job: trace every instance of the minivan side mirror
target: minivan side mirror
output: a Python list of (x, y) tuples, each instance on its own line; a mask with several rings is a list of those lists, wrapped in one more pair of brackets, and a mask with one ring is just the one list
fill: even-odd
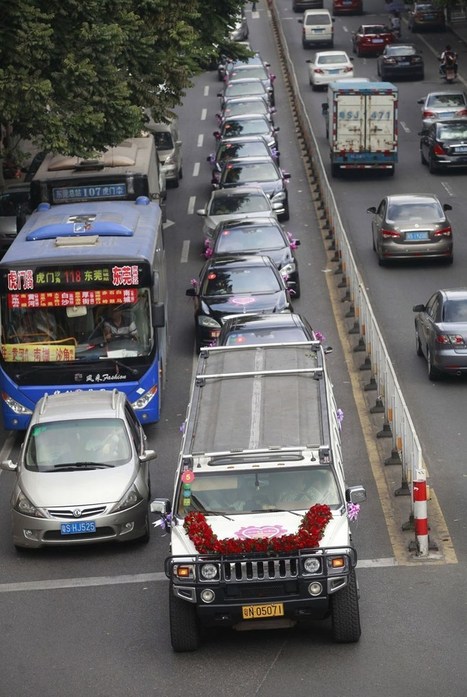
[(375, 214), (376, 212), (376, 207), (372, 206), (367, 209), (367, 212), (370, 213)]

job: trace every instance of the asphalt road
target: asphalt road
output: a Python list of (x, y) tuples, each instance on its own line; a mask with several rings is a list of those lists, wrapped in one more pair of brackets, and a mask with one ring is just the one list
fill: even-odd
[[(408, 561), (402, 565), (396, 548), (407, 544), (406, 534), (395, 538), (387, 526), (387, 512), (394, 504), (391, 486), (383, 495), (371, 465), (359, 412), (362, 396), (352, 394), (352, 383), (328, 291), (328, 281), (334, 270), (319, 230), (264, 2), (259, 2), (257, 14), (249, 17), (252, 45), (270, 60), (275, 71), (281, 163), (292, 175), (290, 186), (291, 218), (286, 227), (303, 242), (298, 250), (303, 293), (295, 305), (325, 336), (334, 349), (328, 360), (338, 405), (344, 411), (343, 436), (348, 484), (364, 483), (369, 497), (353, 530), (360, 561), (358, 573), (361, 593), (362, 638), (358, 645), (333, 646), (328, 625), (320, 622), (308, 630), (210, 634), (197, 654), (175, 655), (170, 648), (167, 608), (168, 586), (162, 572), (169, 539), (156, 530), (147, 546), (53, 550), (21, 555), (12, 548), (9, 532), (8, 500), (12, 482), (9, 474), (0, 473), (0, 566), (1, 697), (26, 697), (33, 693), (50, 697), (153, 695), (228, 694), (237, 697), (331, 694), (365, 697), (406, 695), (464, 697), (466, 678), (466, 576), (463, 455), (462, 385), (450, 382), (431, 385), (414, 350), (411, 307), (449, 278), (455, 286), (461, 283), (465, 246), (463, 230), (465, 175), (448, 175), (452, 194), (419, 164), (417, 135), (419, 114), (415, 100), (436, 83), (435, 60), (426, 47), (427, 84), (400, 83), (401, 140), (401, 157), (394, 179), (334, 179), (333, 186), (419, 434), (430, 473), (455, 543), (458, 563)], [(207, 157), (214, 145), (217, 75), (214, 71), (197, 78), (180, 111), (180, 126), (184, 147), (184, 176), (179, 189), (169, 191), (166, 237), (170, 286), (170, 356), (161, 423), (148, 429), (149, 444), (158, 451), (158, 459), (150, 466), (154, 495), (170, 497), (193, 366), (194, 337), (191, 301), (183, 293), (202, 266), (201, 221), (192, 211), (203, 206), (210, 193)], [(443, 190), (453, 205), (452, 221), (456, 228), (456, 258), (452, 268), (379, 269), (370, 246), (368, 206), (375, 204), (390, 188), (399, 191)], [(307, 81), (300, 31), (289, 0), (278, 0), (290, 49), (316, 129), (321, 129), (321, 93), (312, 93)], [(349, 48), (349, 29), (361, 23), (359, 18), (336, 19), (336, 47)], [(355, 74), (376, 77), (372, 59), (355, 59)], [(371, 8), (382, 12), (384, 3), (374, 0)], [(322, 128), (322, 147), (327, 146)]]

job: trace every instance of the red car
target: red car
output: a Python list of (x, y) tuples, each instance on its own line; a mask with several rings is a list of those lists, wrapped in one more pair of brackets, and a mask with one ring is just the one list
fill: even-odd
[(363, 0), (332, 0), (332, 15), (349, 14), (356, 14), (360, 15), (363, 14)]
[(359, 56), (370, 55), (378, 55), (382, 53), (386, 45), (393, 43), (396, 39), (390, 28), (382, 24), (373, 24), (371, 25), (361, 25), (358, 29), (352, 36), (353, 51)]

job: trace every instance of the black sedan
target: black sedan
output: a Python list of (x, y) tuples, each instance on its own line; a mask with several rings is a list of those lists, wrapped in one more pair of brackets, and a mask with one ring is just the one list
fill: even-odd
[(377, 71), (382, 80), (402, 78), (408, 78), (424, 80), (424, 61), (418, 49), (413, 45), (388, 44), (385, 48), (382, 54), (377, 58)]
[(262, 254), (270, 257), (280, 272), (294, 299), (300, 297), (300, 284), (298, 266), (294, 251), (300, 244), (300, 240), (293, 238), (291, 234), (285, 231), (277, 221), (271, 218), (240, 221), (223, 221), (215, 229), (212, 237), (207, 243), (205, 253), (206, 258), (213, 258), (226, 255)]
[(436, 173), (442, 170), (454, 168), (463, 168), (467, 167), (467, 119), (461, 119), (457, 120), (452, 119), (445, 121), (439, 121), (435, 122), (421, 132), (420, 148), (421, 162), (428, 165), (430, 173)]
[(425, 357), (427, 361), (428, 377), (433, 381), (442, 374), (449, 374), (458, 376), (467, 374), (467, 287), (452, 289), (442, 289), (435, 292), (425, 304), (418, 304), (413, 307), (413, 311), (417, 313), (415, 320), (415, 334), (417, 355)]
[(259, 114), (249, 113), (249, 114), (227, 117), (223, 121), (220, 130), (214, 132), (213, 134), (217, 141), (227, 138), (257, 135), (261, 136), (265, 139), (268, 146), (277, 150), (278, 146), (277, 132), (279, 131), (279, 127), (275, 127), (267, 116), (263, 114)]
[(291, 312), (292, 308), (289, 292), (279, 272), (269, 257), (260, 255), (245, 255), (232, 257), (228, 256), (210, 259), (204, 264), (198, 280), (186, 291), (186, 295), (194, 298), (196, 347), (198, 351), (202, 346), (209, 346), (217, 341), (222, 325), (230, 315)]
[[(281, 314), (236, 316), (227, 319), (223, 326), (217, 343), (218, 345), (239, 346), (243, 345), (315, 341), (319, 340), (308, 321), (301, 315), (294, 313), (279, 313)], [(330, 348), (325, 350), (329, 352)]]
[(274, 148), (269, 147), (264, 136), (257, 135), (255, 136), (248, 136), (228, 138), (223, 139), (219, 142), (216, 152), (212, 153), (207, 157), (207, 161), (212, 164), (212, 177), (211, 182), (213, 185), (218, 184), (221, 172), (225, 163), (237, 158), (248, 157), (272, 157), (279, 165), (279, 152)]
[(287, 182), (290, 178), (290, 174), (281, 170), (273, 159), (269, 157), (245, 157), (231, 160), (225, 164), (220, 174), (219, 182), (216, 186), (220, 189), (234, 188), (240, 186), (259, 186), (271, 200), (272, 207), (279, 220), (286, 221), (290, 218), (287, 186)]
[(453, 208), (448, 204), (442, 205), (435, 194), (396, 194), (385, 197), (378, 206), (368, 208), (367, 212), (373, 214), (372, 225), (372, 240), (373, 248), (377, 255), (380, 267), (391, 260), (402, 260), (439, 259), (451, 264), (453, 260), (453, 235), (451, 225), (444, 212)]

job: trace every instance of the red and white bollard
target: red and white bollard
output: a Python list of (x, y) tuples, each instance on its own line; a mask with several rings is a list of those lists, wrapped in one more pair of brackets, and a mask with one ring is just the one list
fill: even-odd
[(427, 556), (429, 551), (428, 519), (427, 506), (427, 495), (426, 474), (424, 469), (416, 469), (412, 488), (413, 502), (414, 527), (416, 537), (417, 551), (418, 556)]

